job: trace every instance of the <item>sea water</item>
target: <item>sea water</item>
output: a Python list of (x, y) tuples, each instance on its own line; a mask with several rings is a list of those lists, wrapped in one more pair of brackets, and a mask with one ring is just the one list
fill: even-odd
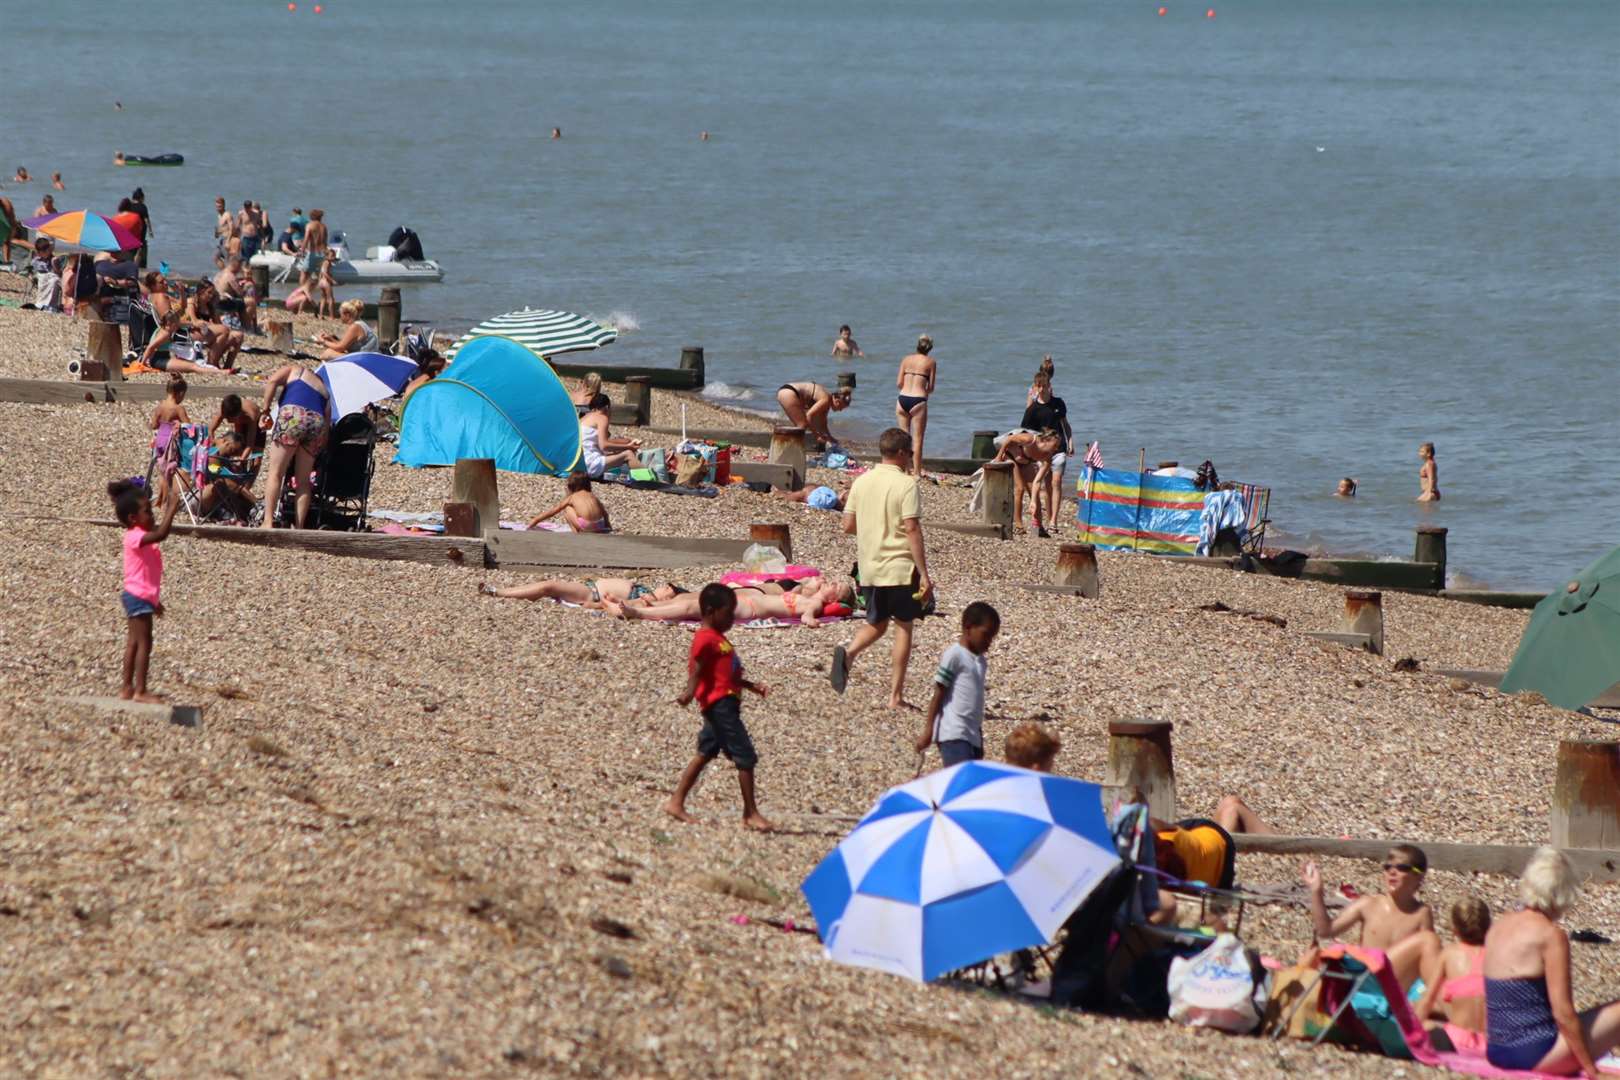
[[(262, 200), (280, 229), (291, 206), (319, 206), (359, 251), (407, 223), (447, 270), (443, 285), (406, 289), (405, 316), (454, 328), (524, 305), (589, 312), (626, 328), (601, 362), (674, 363), (683, 344), (703, 345), (720, 400), (767, 409), (781, 382), (859, 372), (855, 406), (832, 423), (870, 433), (892, 421), (894, 368), (922, 331), (933, 334), (940, 374), (927, 434), (931, 453), (964, 455), (972, 430), (1016, 425), (1031, 373), (1049, 352), (1079, 440), (1098, 439), (1108, 465), (1213, 459), (1224, 477), (1271, 485), (1276, 535), (1314, 549), (1409, 557), (1416, 524), (1448, 525), (1453, 569), (1497, 587), (1548, 588), (1620, 540), (1620, 378), (1615, 369), (1620, 287), (1620, 7), (1606, 1), (1555, 3), (1260, 0), (1147, 3), (822, 2), (322, 2), (153, 0), (128, 10), (82, 1), (8, 8), (5, 40), (30, 58), (7, 82), (0, 118), (0, 171), (64, 172), (60, 206), (106, 209), (139, 183), (149, 194), (156, 256), (189, 271), (207, 266), (214, 195)], [(1419, 442), (1437, 443), (1442, 503), (1416, 505)], [(182, 169), (114, 169), (113, 151), (185, 154)], [(850, 323), (867, 358), (839, 364), (827, 354), (839, 323)], [(3, 190), (25, 216), (44, 188), (38, 183)], [(1361, 482), (1354, 501), (1331, 495), (1344, 475)]]

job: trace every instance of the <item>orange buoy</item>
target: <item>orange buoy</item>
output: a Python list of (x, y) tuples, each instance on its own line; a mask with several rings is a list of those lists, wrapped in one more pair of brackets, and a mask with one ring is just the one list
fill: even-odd
[(1167, 8), (1162, 6), (1157, 9), (1157, 14), (1162, 17), (1167, 14)]
[(1206, 11), (1206, 18), (1212, 19), (1216, 17), (1216, 12), (1214, 8), (1211, 8)]

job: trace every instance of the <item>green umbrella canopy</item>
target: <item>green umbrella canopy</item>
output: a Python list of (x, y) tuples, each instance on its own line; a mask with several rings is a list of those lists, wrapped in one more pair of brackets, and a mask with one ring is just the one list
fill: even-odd
[(1554, 591), (1536, 607), (1511, 664), (1500, 685), (1503, 692), (1537, 691), (1558, 707), (1580, 709), (1620, 680), (1620, 546), (1587, 567), (1563, 587)]

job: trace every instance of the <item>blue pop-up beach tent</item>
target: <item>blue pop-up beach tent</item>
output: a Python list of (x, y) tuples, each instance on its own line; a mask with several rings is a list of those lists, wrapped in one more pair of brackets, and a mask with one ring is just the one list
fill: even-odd
[(549, 364), (520, 342), (497, 336), (486, 336), (465, 343), (441, 375), (419, 387), (408, 400), (402, 417), (396, 462), (410, 466), (451, 465), (462, 458), (491, 458), (501, 470), (566, 476), (574, 467), (580, 455), (580, 424), (570, 396)]

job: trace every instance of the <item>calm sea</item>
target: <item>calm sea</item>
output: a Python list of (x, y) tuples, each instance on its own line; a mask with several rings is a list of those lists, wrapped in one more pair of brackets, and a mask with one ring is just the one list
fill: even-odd
[[(601, 360), (673, 363), (682, 344), (704, 345), (716, 391), (761, 408), (783, 380), (835, 376), (827, 352), (839, 322), (851, 322), (865, 353), (851, 426), (871, 432), (892, 418), (893, 368), (920, 330), (935, 336), (941, 376), (928, 436), (933, 453), (965, 454), (971, 430), (1017, 423), (1030, 373), (1051, 352), (1079, 436), (1099, 439), (1108, 464), (1213, 458), (1225, 477), (1272, 484), (1275, 527), (1301, 546), (1409, 557), (1415, 524), (1449, 525), (1454, 568), (1494, 587), (1548, 587), (1620, 540), (1620, 335), (1620, 5), (1587, 3), (1246, 0), (1240, 3), (1130, 2), (626, 2), (552, 3), (354, 0), (324, 2), (154, 0), (115, 7), (85, 1), (9, 6), (5, 36), (29, 58), (6, 82), (0, 168), (65, 173), (64, 205), (106, 208), (140, 182), (152, 206), (157, 254), (183, 270), (205, 264), (214, 196), (260, 199), (281, 221), (291, 206), (318, 206), (361, 249), (406, 222), (447, 269), (446, 283), (407, 292), (406, 316), (457, 327), (523, 305), (574, 309), (636, 325)], [(1444, 502), (1416, 506), (1419, 442), (1437, 443)], [(114, 169), (117, 151), (185, 154), (182, 170)], [(1330, 497), (1341, 475), (1360, 479), (1355, 501)], [(42, 189), (6, 184), (25, 215)]]

